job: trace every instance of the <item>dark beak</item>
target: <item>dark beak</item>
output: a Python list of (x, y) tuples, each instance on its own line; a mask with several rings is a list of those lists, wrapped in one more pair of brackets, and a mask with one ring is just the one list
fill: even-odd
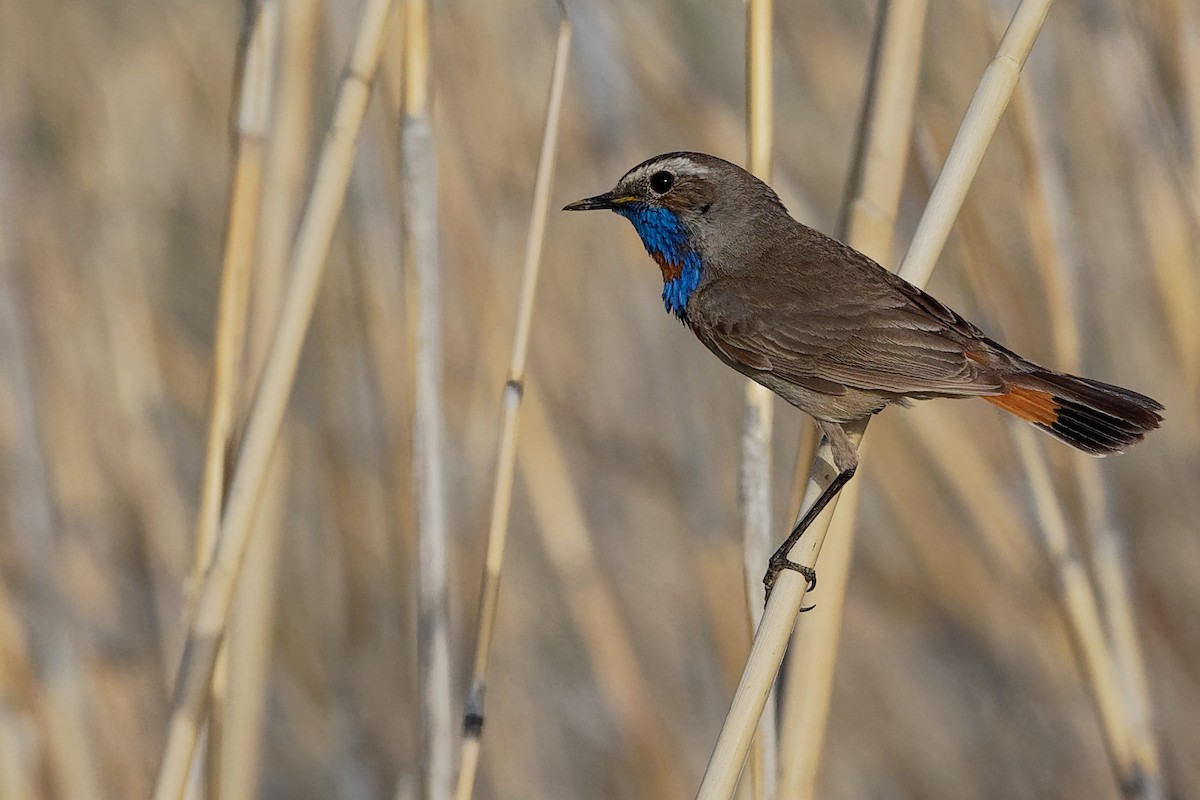
[(592, 197), (583, 199), (564, 206), (563, 211), (604, 210), (604, 209), (611, 210), (617, 208), (622, 203), (617, 199), (611, 191)]

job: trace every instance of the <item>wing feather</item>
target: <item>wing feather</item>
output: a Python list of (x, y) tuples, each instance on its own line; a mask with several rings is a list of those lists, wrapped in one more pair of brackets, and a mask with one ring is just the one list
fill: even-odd
[(770, 372), (788, 381), (830, 395), (843, 395), (848, 388), (889, 393), (901, 396), (974, 395), (998, 391), (1002, 386), (992, 370), (966, 356), (972, 342), (983, 337), (979, 330), (940, 302), (871, 263), (872, 268), (889, 276), (856, 288), (853, 299), (838, 291), (840, 302), (837, 306), (805, 294), (802, 302), (791, 292), (759, 282), (726, 284), (708, 295), (713, 301), (698, 303), (691, 313), (698, 333), (732, 361), (751, 371)]

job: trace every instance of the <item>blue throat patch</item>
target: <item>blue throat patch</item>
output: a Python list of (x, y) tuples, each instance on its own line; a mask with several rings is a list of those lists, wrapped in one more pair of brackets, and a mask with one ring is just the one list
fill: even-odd
[(664, 279), (662, 298), (666, 309), (682, 321), (686, 322), (686, 307), (689, 297), (699, 284), (701, 275), (701, 258), (689, 244), (687, 232), (675, 213), (665, 208), (655, 207), (639, 202), (622, 205), (617, 212), (631, 221), (640, 237), (647, 251), (662, 268)]

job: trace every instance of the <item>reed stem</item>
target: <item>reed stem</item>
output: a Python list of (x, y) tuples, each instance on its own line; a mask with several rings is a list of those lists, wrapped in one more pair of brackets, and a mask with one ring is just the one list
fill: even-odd
[[(919, 286), (927, 281), (979, 164), (1011, 96), (1017, 79), (1053, 0), (1022, 0), (1000, 45), (999, 51), (985, 72), (971, 102), (898, 274)], [(747, 753), (756, 722), (760, 716), (806, 593), (806, 583), (797, 571), (784, 570), (776, 584), (754, 642), (730, 710), (715, 747), (697, 797), (703, 800), (724, 800), (731, 796)], [(814, 566), (838, 504), (836, 496), (789, 554), (791, 561)], [(827, 441), (818, 450), (803, 507), (808, 507), (837, 475)], [(846, 428), (857, 446), (866, 427), (866, 421)]]
[(508, 372), (502, 395), (502, 418), (485, 562), (482, 580), (471, 684), (466, 699), (463, 723), (463, 740), (455, 798), (459, 800), (472, 798), (479, 759), (480, 743), (485, 716), (486, 681), (494, 632), (514, 475), (517, 439), (531, 326), (555, 161), (560, 117), (573, 27), (564, 5), (559, 4), (560, 21), (546, 117), (536, 177), (517, 312), (517, 319)]
[[(772, 501), (772, 454), (774, 395), (769, 389), (748, 378), (745, 383), (745, 400), (739, 480), (744, 568), (747, 598), (747, 629), (751, 638), (762, 616), (764, 605), (762, 577), (771, 554), (774, 531)], [(749, 0), (747, 7), (747, 133), (750, 171), (768, 183), (771, 179), (773, 124), (773, 0)], [(751, 772), (753, 796), (759, 800), (774, 798), (778, 772), (776, 699), (773, 691), (760, 721), (753, 751)]]
[(191, 619), (178, 674), (163, 754), (153, 795), (156, 800), (176, 800), (183, 795), (217, 657), (270, 461), (279, 435), (335, 225), (341, 209), (355, 151), (355, 143), (370, 93), (370, 84), (382, 50), (384, 23), (392, 0), (367, 0), (348, 68), (342, 80), (333, 119), (326, 137), (291, 260), (291, 279), (278, 328), (249, 417), (245, 438), (236, 464), (216, 548)]

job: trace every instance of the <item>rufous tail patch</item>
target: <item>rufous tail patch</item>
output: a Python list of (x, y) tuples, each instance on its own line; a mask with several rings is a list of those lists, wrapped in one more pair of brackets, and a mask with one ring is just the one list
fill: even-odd
[(1013, 387), (1007, 394), (982, 397), (987, 401), (1027, 421), (1048, 426), (1052, 426), (1058, 417), (1058, 404), (1049, 392), (1022, 387)]

